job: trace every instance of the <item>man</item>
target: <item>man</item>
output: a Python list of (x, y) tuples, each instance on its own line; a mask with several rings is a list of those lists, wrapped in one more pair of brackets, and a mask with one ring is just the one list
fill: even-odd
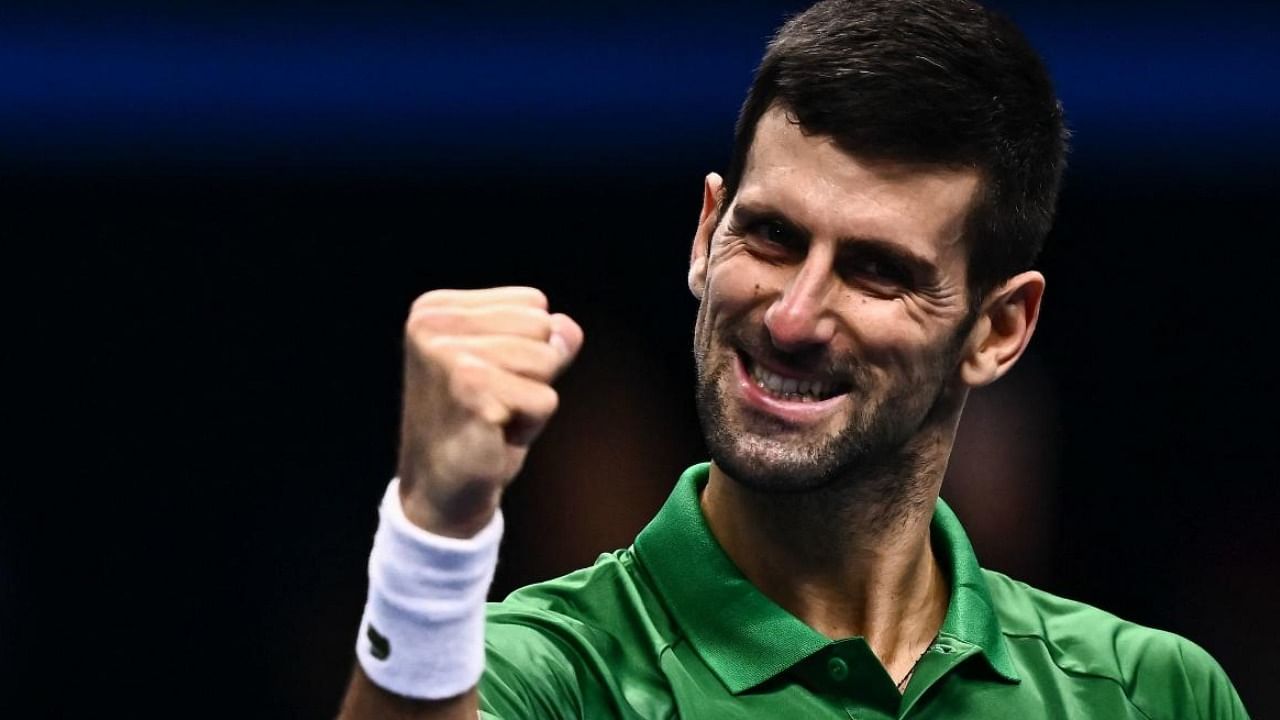
[(571, 361), (584, 339), (581, 329), (531, 288), (431, 292), (416, 301), (408, 319), (400, 476), (388, 490), (370, 564), (370, 591), (343, 717), (492, 717), (1235, 718), (1246, 714), (1219, 665), (1189, 641), (1041, 592), (979, 567), (959, 523), (938, 495), (967, 393), (1006, 374), (1022, 354), (1035, 328), (1046, 280), (1032, 266), (1051, 223), (1066, 148), (1061, 112), (1041, 62), (1012, 25), (965, 0), (854, 0), (821, 2), (788, 22), (770, 44), (739, 117), (734, 156), (726, 177), (707, 175), (687, 282), (700, 303), (694, 335), (698, 409), (713, 462), (691, 468), (635, 544), (567, 577), (520, 590), (483, 612), (501, 532), (500, 496), (558, 403), (551, 382)]

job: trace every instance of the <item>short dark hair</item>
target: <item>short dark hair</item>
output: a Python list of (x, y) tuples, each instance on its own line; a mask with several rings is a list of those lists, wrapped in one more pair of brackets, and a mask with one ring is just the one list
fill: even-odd
[(1068, 134), (1061, 108), (1042, 60), (1011, 21), (968, 0), (824, 0), (788, 20), (771, 39), (739, 115), (723, 202), (726, 207), (738, 190), (759, 119), (772, 105), (779, 104), (806, 134), (831, 137), (846, 152), (878, 160), (975, 168), (982, 178), (980, 193), (967, 219), (968, 289), (972, 309), (997, 285), (1034, 264), (1051, 226), (1065, 159)]

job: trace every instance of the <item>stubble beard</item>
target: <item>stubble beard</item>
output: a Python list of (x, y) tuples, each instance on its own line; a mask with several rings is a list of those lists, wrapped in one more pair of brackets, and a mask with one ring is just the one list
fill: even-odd
[[(708, 450), (715, 465), (742, 486), (762, 494), (831, 496), (877, 504), (900, 505), (902, 500), (921, 493), (920, 476), (930, 463), (926, 450), (917, 445), (923, 430), (941, 410), (947, 395), (946, 378), (960, 351), (953, 341), (934, 355), (936, 359), (909, 380), (900, 380), (888, 388), (875, 388), (874, 373), (856, 360), (844, 359), (833, 363), (852, 384), (849, 399), (851, 408), (842, 427), (819, 437), (780, 419), (740, 406), (727, 397), (736, 383), (734, 344), (721, 341), (714, 357), (710, 347), (698, 347), (695, 356), (697, 364), (697, 410)], [(744, 347), (741, 338), (734, 338), (737, 347)]]

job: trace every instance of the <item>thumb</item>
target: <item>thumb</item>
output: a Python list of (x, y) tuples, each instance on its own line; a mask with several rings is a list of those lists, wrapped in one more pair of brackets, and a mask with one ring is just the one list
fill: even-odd
[(548, 342), (562, 353), (563, 359), (559, 372), (563, 372), (574, 359), (580, 350), (584, 340), (584, 333), (580, 326), (568, 316), (562, 313), (551, 314), (551, 336)]

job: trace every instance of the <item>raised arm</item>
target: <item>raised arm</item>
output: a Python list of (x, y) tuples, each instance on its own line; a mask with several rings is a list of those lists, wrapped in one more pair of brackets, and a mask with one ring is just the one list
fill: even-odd
[[(419, 297), (412, 306), (406, 326), (403, 403), (398, 471), (400, 508), (410, 535), (426, 530), (426, 545), (466, 554), (470, 540), (493, 525), (503, 491), (521, 469), (530, 446), (558, 406), (558, 395), (550, 384), (574, 359), (584, 339), (580, 327), (566, 315), (549, 313), (546, 295), (531, 287), (503, 287), (480, 290), (436, 290)], [(476, 718), (476, 688), (443, 699), (430, 687), (398, 694), (380, 686), (370, 677), (378, 673), (367, 664), (381, 661), (360, 656), (339, 714), (345, 720), (400, 718)], [(444, 666), (454, 661), (451, 647), (401, 647)], [(390, 639), (392, 643), (431, 643), (431, 632)], [(379, 539), (389, 521), (385, 499)], [(380, 552), (376, 547), (370, 573), (375, 572)]]

